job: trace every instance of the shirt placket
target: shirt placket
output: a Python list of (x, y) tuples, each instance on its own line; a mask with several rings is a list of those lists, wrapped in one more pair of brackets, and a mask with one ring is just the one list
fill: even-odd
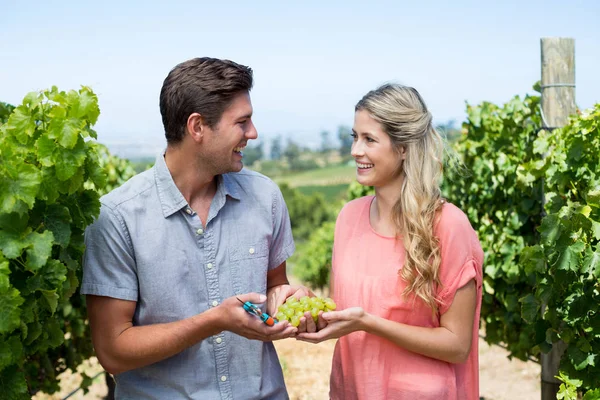
[[(214, 216), (207, 221), (206, 227), (203, 228), (199, 219), (192, 210), (188, 207), (186, 211), (187, 215), (194, 216), (194, 227), (196, 235), (196, 241), (200, 251), (204, 251), (204, 271), (208, 293), (208, 307), (217, 307), (222, 299), (219, 287), (219, 267), (216, 261), (216, 255), (217, 247), (214, 236), (215, 226)], [(233, 396), (227, 358), (227, 347), (226, 338), (223, 332), (213, 336), (210, 340), (213, 346), (215, 359), (217, 385), (219, 389), (222, 400), (233, 400)]]

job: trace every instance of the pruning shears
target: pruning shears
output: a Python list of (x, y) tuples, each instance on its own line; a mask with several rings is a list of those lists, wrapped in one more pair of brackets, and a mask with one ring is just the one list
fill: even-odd
[(279, 321), (266, 313), (263, 313), (261, 309), (254, 304), (247, 301), (245, 302), (240, 299), (236, 297), (243, 305), (244, 310), (250, 314), (254, 315), (261, 319), (262, 322), (269, 326), (272, 326)]

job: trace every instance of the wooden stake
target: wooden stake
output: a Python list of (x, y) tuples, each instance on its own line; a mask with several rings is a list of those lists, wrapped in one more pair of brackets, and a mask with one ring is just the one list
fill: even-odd
[[(544, 127), (551, 128), (562, 127), (568, 123), (568, 117), (576, 113), (575, 94), (575, 65), (574, 38), (541, 38), (541, 87), (542, 91), (541, 102)], [(555, 400), (561, 382), (555, 378), (558, 374), (560, 359), (566, 347), (565, 343), (561, 341), (554, 344), (551, 351), (547, 354), (541, 354), (541, 400)], [(542, 307), (542, 314), (546, 308), (545, 303)]]

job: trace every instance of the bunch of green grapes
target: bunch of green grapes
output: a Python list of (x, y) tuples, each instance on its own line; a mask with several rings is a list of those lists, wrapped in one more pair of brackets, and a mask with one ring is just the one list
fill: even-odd
[(309, 312), (316, 323), (320, 311), (325, 312), (335, 310), (336, 306), (335, 302), (330, 298), (311, 297), (305, 296), (299, 299), (292, 296), (287, 299), (278, 309), (278, 311), (275, 317), (278, 321), (289, 321), (292, 326), (296, 327), (300, 324), (300, 319), (304, 314), (305, 312)]

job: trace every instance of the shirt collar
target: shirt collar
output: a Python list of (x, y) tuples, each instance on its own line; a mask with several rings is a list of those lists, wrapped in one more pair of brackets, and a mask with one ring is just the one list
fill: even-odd
[(224, 174), (219, 176), (218, 185), (223, 187), (224, 194), (236, 200), (240, 200), (240, 195), (238, 190), (238, 186), (231, 175), (232, 174)]
[[(157, 156), (154, 169), (154, 173), (163, 215), (166, 218), (189, 205), (174, 182), (171, 174), (166, 164), (163, 152)], [(228, 173), (217, 177), (217, 192), (215, 197), (220, 197), (224, 200), (227, 195), (234, 199), (240, 200), (239, 191), (232, 177)]]

